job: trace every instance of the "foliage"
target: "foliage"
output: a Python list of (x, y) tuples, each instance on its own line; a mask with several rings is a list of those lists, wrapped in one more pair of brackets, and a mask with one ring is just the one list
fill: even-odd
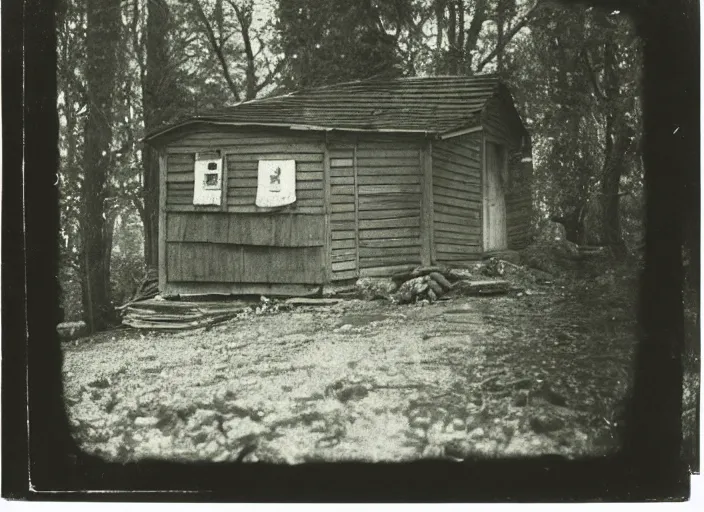
[(332, 0), (279, 0), (277, 30), (279, 32), (281, 49), (288, 61), (282, 86), (288, 90), (379, 76), (397, 76), (401, 74), (399, 53), (397, 49), (397, 41), (409, 22), (411, 2), (404, 0), (395, 0), (387, 2)]
[[(600, 244), (615, 233), (631, 249), (642, 241), (643, 167), (640, 157), (641, 109), (639, 100), (640, 44), (629, 21), (622, 14), (577, 6), (564, 7), (547, 0), (365, 0), (357, 2), (309, 0), (126, 0), (119, 3), (119, 25), (114, 46), (115, 67), (108, 93), (111, 98), (110, 140), (105, 154), (104, 229), (105, 252), (112, 254), (112, 291), (123, 297), (132, 274), (125, 267), (133, 261), (135, 276), (143, 270), (137, 254), (154, 264), (156, 223), (155, 155), (139, 141), (146, 131), (192, 113), (297, 88), (375, 77), (497, 72), (510, 86), (518, 110), (531, 133), (534, 158), (534, 197), (540, 220), (553, 217), (565, 222), (573, 241)], [(85, 149), (86, 124), (91, 104), (87, 95), (87, 36), (90, 26), (86, 16), (87, 0), (64, 0), (57, 18), (61, 216), (61, 272), (65, 290), (74, 289), (86, 258), (81, 223), (87, 172), (93, 177), (94, 167), (86, 169), (81, 156)], [(139, 245), (124, 251), (126, 232), (132, 235), (140, 229)], [(91, 5), (108, 6), (108, 1), (91, 0)]]

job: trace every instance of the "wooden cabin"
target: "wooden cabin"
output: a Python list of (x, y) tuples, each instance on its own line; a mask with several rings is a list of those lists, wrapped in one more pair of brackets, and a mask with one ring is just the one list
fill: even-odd
[(311, 293), (325, 284), (367, 277), (382, 277), (423, 264), (463, 265), (480, 259), (489, 251), (521, 248), (527, 244), (531, 219), (531, 149), (529, 136), (514, 106), (509, 90), (493, 75), (467, 77), (429, 77), (360, 81), (304, 90), (286, 95), (249, 101), (186, 119), (148, 134), (144, 141), (159, 151), (160, 159), (159, 282), (162, 295), (217, 294), (252, 294), (291, 295)]

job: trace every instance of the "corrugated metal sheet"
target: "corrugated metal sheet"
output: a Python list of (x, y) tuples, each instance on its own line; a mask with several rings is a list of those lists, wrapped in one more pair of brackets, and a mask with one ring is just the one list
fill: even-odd
[(194, 123), (207, 123), (232, 125), (277, 126), (308, 129), (366, 131), (442, 133), (479, 124), (479, 115), (489, 99), (500, 92), (509, 94), (496, 75), (479, 75), (471, 77), (449, 76), (403, 78), (390, 80), (365, 80), (303, 90), (286, 95), (248, 101), (237, 105), (199, 114), (154, 131), (146, 136), (144, 140), (151, 140), (179, 127)]

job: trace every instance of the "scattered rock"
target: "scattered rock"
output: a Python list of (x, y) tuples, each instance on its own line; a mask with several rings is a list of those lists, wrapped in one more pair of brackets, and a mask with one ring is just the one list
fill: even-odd
[(108, 377), (102, 377), (92, 381), (87, 384), (88, 386), (103, 389), (110, 387), (111, 383)]
[(206, 409), (197, 409), (192, 415), (189, 419), (188, 424), (189, 428), (196, 428), (203, 425), (209, 425), (213, 423), (219, 415), (217, 411)]
[(364, 300), (389, 299), (394, 292), (398, 289), (398, 284), (389, 278), (361, 278), (355, 284), (357, 292)]
[(135, 426), (142, 427), (151, 426), (155, 426), (159, 423), (159, 419), (155, 417), (151, 416), (147, 417), (142, 416), (135, 418), (134, 422)]
[(544, 414), (540, 414), (531, 417), (529, 421), (530, 426), (533, 431), (538, 434), (543, 434), (555, 431), (564, 427), (565, 423), (561, 418), (555, 416)]
[(259, 435), (267, 429), (259, 423), (254, 421), (247, 417), (243, 418), (234, 418), (228, 421), (222, 423), (222, 427), (228, 440), (232, 441), (233, 440), (242, 438), (246, 436)]
[(528, 401), (528, 394), (525, 392), (524, 392), (517, 394), (514, 398), (511, 405), (518, 407), (523, 407), (527, 405)]
[(531, 395), (535, 398), (542, 399), (553, 405), (564, 407), (566, 404), (566, 399), (561, 395), (552, 390), (550, 386), (546, 380), (541, 385), (539, 389)]
[(343, 403), (352, 400), (358, 400), (366, 397), (369, 393), (368, 389), (362, 385), (352, 385), (343, 388), (336, 393), (337, 398)]
[(468, 436), (471, 438), (479, 438), (484, 436), (485, 432), (483, 428), (482, 427), (478, 427), (469, 432)]
[(456, 418), (452, 420), (450, 424), (455, 431), (460, 431), (465, 429), (466, 427), (465, 423), (462, 419), (458, 418)]
[(410, 425), (414, 428), (427, 428), (431, 422), (431, 418), (428, 416), (424, 416), (420, 415), (415, 417), (410, 420)]
[(498, 251), (491, 251), (484, 254), (485, 259), (495, 259), (511, 263), (515, 265), (520, 265), (521, 261), (520, 252), (513, 250), (500, 250)]

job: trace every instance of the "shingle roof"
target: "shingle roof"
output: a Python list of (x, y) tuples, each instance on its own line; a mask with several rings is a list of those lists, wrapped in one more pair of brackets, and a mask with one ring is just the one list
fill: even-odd
[(206, 123), (236, 125), (276, 126), (328, 130), (442, 133), (479, 124), (479, 115), (489, 99), (501, 91), (507, 91), (496, 75), (479, 75), (471, 77), (451, 76), (417, 77), (379, 80), (373, 79), (339, 84), (302, 90), (285, 95), (247, 101), (233, 106), (199, 114), (154, 131), (146, 136), (145, 140), (153, 139), (177, 128), (193, 123)]

